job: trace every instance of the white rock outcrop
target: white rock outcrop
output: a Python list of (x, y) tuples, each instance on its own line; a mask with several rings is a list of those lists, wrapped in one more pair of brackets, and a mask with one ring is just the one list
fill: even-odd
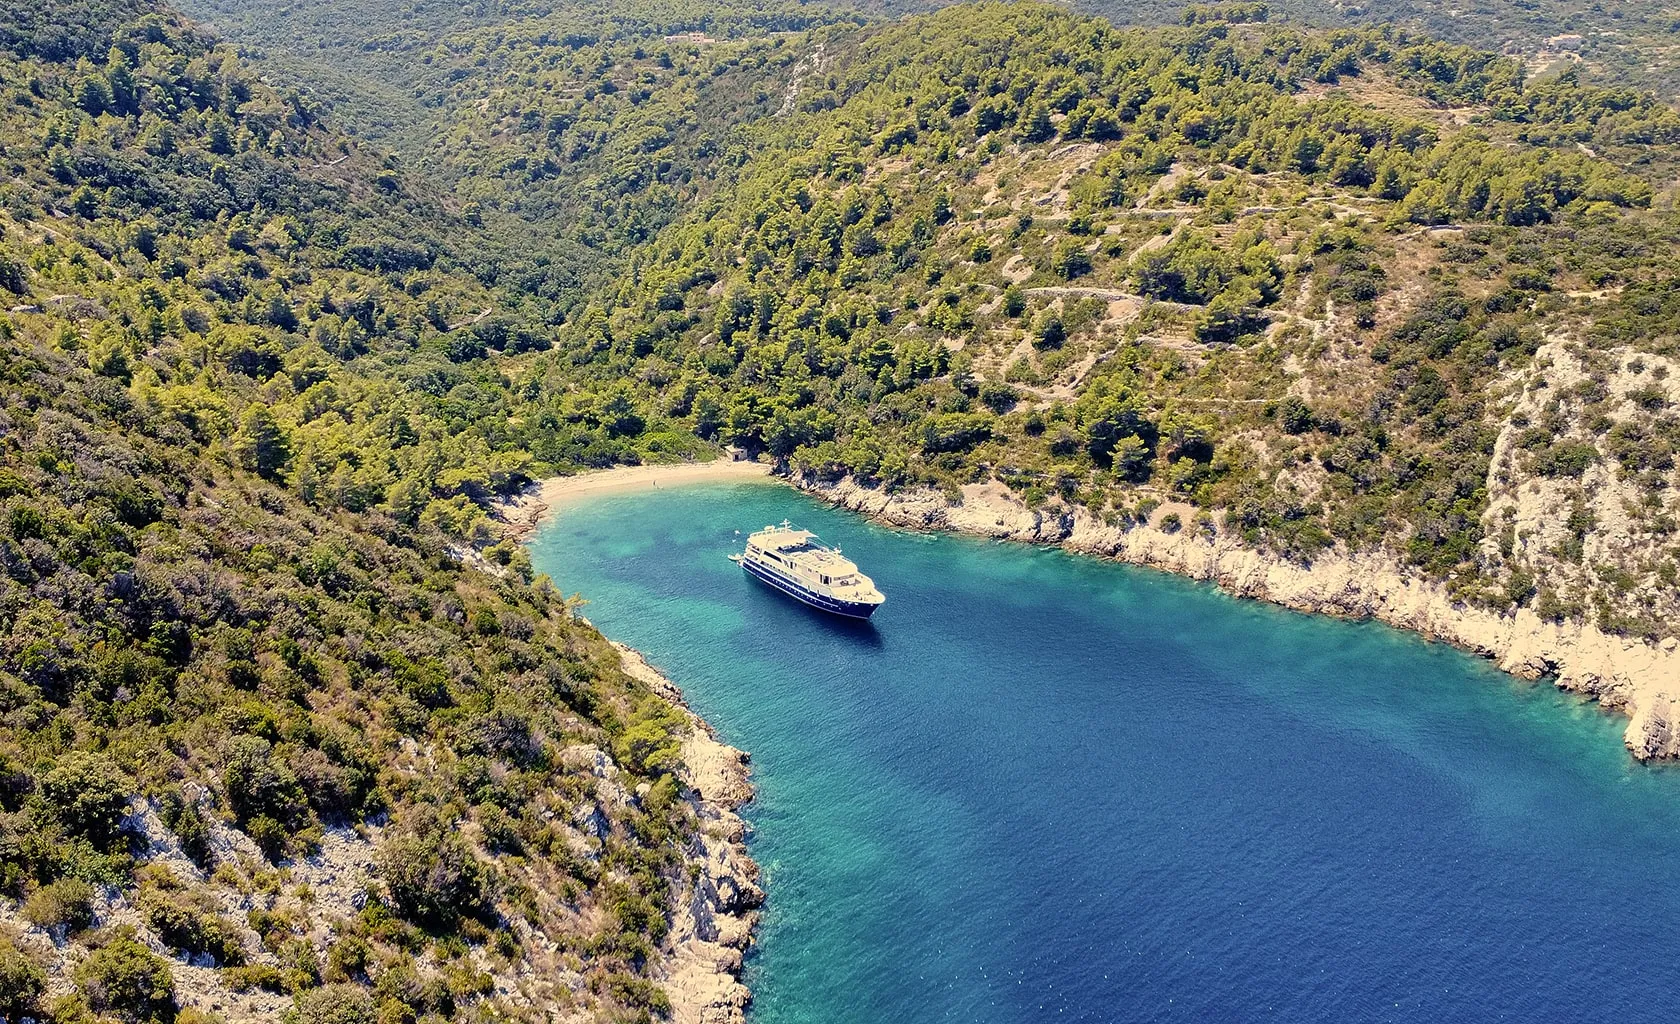
[(616, 642), (624, 670), (669, 700), (689, 717), (690, 730), (682, 745), (683, 779), (688, 791), (686, 797), (701, 826), (684, 855), (689, 870), (677, 882), (671, 925), (665, 944), (666, 956), (656, 975), (671, 1002), (671, 1020), (677, 1024), (744, 1024), (750, 992), (739, 978), (746, 949), (750, 946), (765, 894), (758, 884), (759, 870), (746, 851), (746, 824), (736, 811), (753, 797), (746, 754), (719, 741), (710, 726), (688, 709), (679, 690), (633, 650)]
[[(847, 478), (833, 483), (806, 478), (792, 481), (804, 490), (893, 526), (954, 531), (1067, 548), (1212, 582), (1235, 595), (1268, 601), (1303, 611), (1382, 620), (1492, 659), (1504, 670), (1526, 678), (1554, 677), (1558, 686), (1590, 696), (1606, 707), (1628, 715), (1625, 745), (1639, 759), (1680, 757), (1680, 646), (1671, 639), (1659, 645), (1608, 634), (1582, 621), (1547, 622), (1526, 607), (1513, 616), (1455, 601), (1442, 585), (1419, 576), (1390, 555), (1328, 552), (1306, 565), (1260, 551), (1219, 530), (1209, 533), (1192, 525), (1197, 509), (1168, 502), (1154, 511), (1149, 524), (1123, 528), (1096, 521), (1083, 509), (1030, 510), (999, 483), (966, 485), (957, 504), (931, 488), (889, 492)], [(1161, 529), (1164, 517), (1176, 513), (1182, 528)]]

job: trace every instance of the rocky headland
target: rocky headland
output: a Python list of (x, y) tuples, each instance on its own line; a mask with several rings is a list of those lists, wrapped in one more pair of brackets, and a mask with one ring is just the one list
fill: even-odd
[(1492, 659), (1504, 670), (1527, 679), (1552, 678), (1559, 687), (1586, 695), (1629, 718), (1624, 740), (1631, 753), (1642, 760), (1680, 757), (1680, 647), (1672, 637), (1657, 645), (1610, 634), (1582, 621), (1549, 622), (1526, 607), (1511, 616), (1454, 600), (1443, 585), (1416, 575), (1390, 554), (1328, 552), (1303, 565), (1244, 544), (1192, 506), (1168, 501), (1154, 510), (1147, 522), (1125, 527), (1106, 525), (1080, 507), (1028, 508), (998, 482), (966, 485), (958, 502), (926, 487), (889, 492), (848, 478), (832, 482), (804, 476), (790, 481), (802, 490), (891, 526), (921, 530), (946, 530), (1029, 543), (1047, 544), (1212, 582), (1234, 595), (1268, 601), (1301, 611), (1380, 620)]
[(699, 827), (685, 857), (688, 869), (678, 881), (664, 963), (657, 975), (671, 1003), (671, 1020), (677, 1024), (741, 1024), (751, 993), (740, 981), (744, 953), (749, 946), (765, 895), (758, 885), (759, 869), (746, 850), (746, 826), (737, 811), (753, 797), (747, 754), (718, 740), (711, 727), (688, 708), (679, 689), (628, 646), (613, 642), (622, 655), (624, 670), (670, 701), (689, 718), (691, 729), (682, 746), (682, 775)]

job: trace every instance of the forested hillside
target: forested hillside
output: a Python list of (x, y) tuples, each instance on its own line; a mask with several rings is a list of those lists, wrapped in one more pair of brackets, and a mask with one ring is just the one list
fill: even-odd
[(641, 1019), (666, 1012), (661, 972), (699, 838), (677, 754), (688, 720), (636, 679), (504, 534), (495, 504), (537, 477), (618, 463), (694, 459), (738, 444), (810, 482), (849, 478), (882, 489), (1005, 489), (1042, 514), (1221, 536), (1303, 565), (1331, 551), (1388, 554), (1476, 607), (1597, 625), (1632, 642), (1672, 637), (1678, 605), (1676, 112), (1647, 94), (1390, 29), (1326, 30), (1260, 21), (1252, 3), (1197, 9), (1183, 26), (1129, 30), (1046, 5), (971, 4), (902, 20), (806, 5), (626, 11), (423, 4), (343, 30), (321, 50), (392, 69), (381, 106), (306, 86), (303, 63), (264, 77), (201, 30), (142, 0), (55, 0), (0, 15), (0, 352), (0, 558), (0, 1016), (228, 1020)]
[[(444, 68), (407, 59), (476, 29), (521, 31), (534, 25), (559, 37), (595, 37), (603, 31), (644, 35), (664, 25), (664, 32), (701, 31), (723, 39), (758, 30), (807, 28), (838, 18), (887, 18), (944, 7), (949, 0), (871, 0), (826, 4), (762, 3), (595, 5), (576, 2), (387, 3), (382, 0), (296, 0), (282, 5), (252, 0), (187, 0), (184, 7), (263, 60), (265, 68), (326, 96), (359, 127), (390, 133), (410, 132), (425, 119), (415, 108), (426, 92), (418, 83)], [(1218, 20), (1283, 23), (1330, 29), (1388, 25), (1523, 60), (1534, 74), (1557, 73), (1579, 61), (1603, 81), (1652, 89), (1666, 97), (1680, 96), (1680, 67), (1673, 40), (1680, 8), (1668, 3), (1603, 3), (1586, 0), (1404, 0), (1381, 4), (1335, 0), (1136, 0), (1079, 0), (1070, 7), (1123, 25), (1165, 26)]]
[(398, 153), (408, 167), (437, 186), (453, 209), (485, 229), (474, 239), (474, 269), (482, 278), (512, 285), (503, 295), (528, 325), (554, 322), (588, 289), (609, 281), (627, 247), (644, 241), (703, 192), (719, 167), (745, 158), (732, 140), (736, 126), (775, 113), (800, 52), (789, 44), (804, 27), (859, 20), (845, 5), (780, 3), (606, 4), (593, 3), (375, 4), (353, 13), (337, 2), (250, 5), (235, 0), (189, 7), (245, 45), (266, 76), (331, 107), (336, 120), (357, 135)]
[(507, 61), (528, 58), (533, 44), (572, 49), (619, 41), (658, 43), (663, 37), (692, 34), (706, 45), (780, 32), (793, 33), (818, 25), (860, 18), (862, 9), (881, 10), (882, 5), (821, 4), (779, 0), (716, 3), (670, 2), (603, 3), (590, 0), (484, 0), (468, 4), (431, 0), (347, 4), (330, 0), (299, 0), (281, 5), (234, 0), (195, 0), (181, 8), (259, 61), (266, 75), (305, 86), (329, 100), (349, 128), (406, 147), (425, 143), (426, 113), (443, 103), (450, 86), (495, 78)]
[(354, 1021), (576, 1015), (630, 1020), (668, 1005), (651, 981), (675, 892), (692, 883), (684, 852), (696, 826), (672, 774), (686, 719), (619, 669), (619, 657), (487, 521), (489, 499), (522, 479), (528, 457), (508, 437), (510, 380), (488, 359), (459, 364), (460, 346), (535, 344), (490, 316), (494, 295), (459, 264), (473, 231), (384, 161), (320, 124), (303, 100), (274, 92), (173, 15), (144, 6), (90, 3), (5, 15), (0, 54), (0, 138), (8, 179), (0, 188), (0, 422), (5, 448), (0, 491), (0, 1017), (129, 1021), (280, 1019)]
[(1665, 3), (1603, 3), (1587, 0), (1397, 0), (1387, 3), (1341, 2), (1337, 0), (1258, 0), (1221, 4), (1195, 0), (1144, 0), (1131, 4), (1110, 0), (1087, 0), (1076, 7), (1128, 25), (1157, 25), (1227, 19), (1289, 21), (1314, 27), (1335, 28), (1390, 25), (1426, 34), (1434, 38), (1517, 57), (1534, 73), (1555, 73), (1581, 61), (1604, 81), (1650, 88), (1669, 98), (1680, 94), (1680, 61), (1676, 60), (1673, 36), (1680, 9)]
[(617, 390), (636, 380), (637, 402), (719, 440), (765, 450), (804, 473), (947, 488), (999, 479), (1035, 505), (1081, 505), (1115, 522), (1147, 519), (1163, 500), (1187, 500), (1203, 511), (1188, 529), (1232, 531), (1295, 559), (1329, 548), (1392, 548), (1472, 601), (1507, 608), (1536, 602), (1548, 617), (1592, 615), (1611, 631), (1666, 636), (1674, 599), (1671, 337), (1648, 308), (1672, 287), (1674, 222), (1664, 196), (1680, 117), (1647, 98), (1561, 79), (1525, 85), (1520, 63), (1388, 32), (1314, 33), (1219, 24), (1131, 33), (1039, 7), (976, 6), (826, 39), (830, 68), (802, 91), (796, 119), (762, 123), (736, 185), (646, 248), (619, 284), (565, 324), (559, 357), (533, 357), (548, 381), (566, 380), (553, 415), (567, 420), (580, 376)]
[[(452, 205), (490, 227), (479, 254), (481, 276), (514, 282), (527, 301), (520, 313), (529, 322), (551, 322), (619, 269), (626, 246), (641, 242), (706, 192), (719, 170), (741, 160), (735, 128), (779, 112), (807, 62), (824, 56), (794, 52), (799, 32), (826, 25), (857, 25), (942, 6), (925, 2), (636, 4), (502, 2), (469, 4), (302, 1), (281, 5), (237, 0), (188, 0), (185, 9), (213, 25), (257, 61), (267, 79), (307, 95), (353, 133), (398, 153), (411, 169), (455, 193)], [(1528, 78), (1590, 73), (1596, 82), (1655, 89), (1661, 96), (1680, 96), (1680, 73), (1671, 56), (1671, 32), (1680, 12), (1641, 6), (1579, 5), (1570, 0), (1523, 3), (1350, 5), (1309, 0), (1215, 3), (1157, 0), (1121, 5), (1092, 0), (1078, 7), (1124, 24), (1282, 23), (1316, 27), (1396, 26), (1511, 57)]]

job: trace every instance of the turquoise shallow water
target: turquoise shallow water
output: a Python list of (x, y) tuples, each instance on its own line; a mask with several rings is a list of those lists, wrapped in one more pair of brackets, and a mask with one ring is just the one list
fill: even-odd
[[(607, 634), (645, 651), (729, 741), (752, 752), (759, 799), (747, 810), (771, 902), (748, 966), (755, 1024), (921, 1021), (1669, 1021), (1680, 1008), (1680, 772), (1636, 766), (1619, 743), (1623, 722), (1549, 686), (1514, 681), (1480, 660), (1385, 627), (1292, 614), (1172, 577), (1023, 546), (890, 532), (774, 485), (727, 485), (604, 496), (567, 509), (533, 540), (532, 556)], [(809, 611), (749, 579), (725, 557), (747, 532), (786, 517), (845, 547), (890, 597), (874, 623), (859, 627)]]

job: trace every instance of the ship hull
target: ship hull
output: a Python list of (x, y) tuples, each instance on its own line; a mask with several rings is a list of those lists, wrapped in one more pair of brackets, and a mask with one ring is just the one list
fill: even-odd
[(749, 559), (741, 559), (740, 564), (748, 574), (777, 590), (809, 606), (834, 615), (853, 619), (868, 620), (881, 605), (875, 604), (842, 601), (809, 591), (789, 581), (780, 578), (769, 570), (758, 565)]

